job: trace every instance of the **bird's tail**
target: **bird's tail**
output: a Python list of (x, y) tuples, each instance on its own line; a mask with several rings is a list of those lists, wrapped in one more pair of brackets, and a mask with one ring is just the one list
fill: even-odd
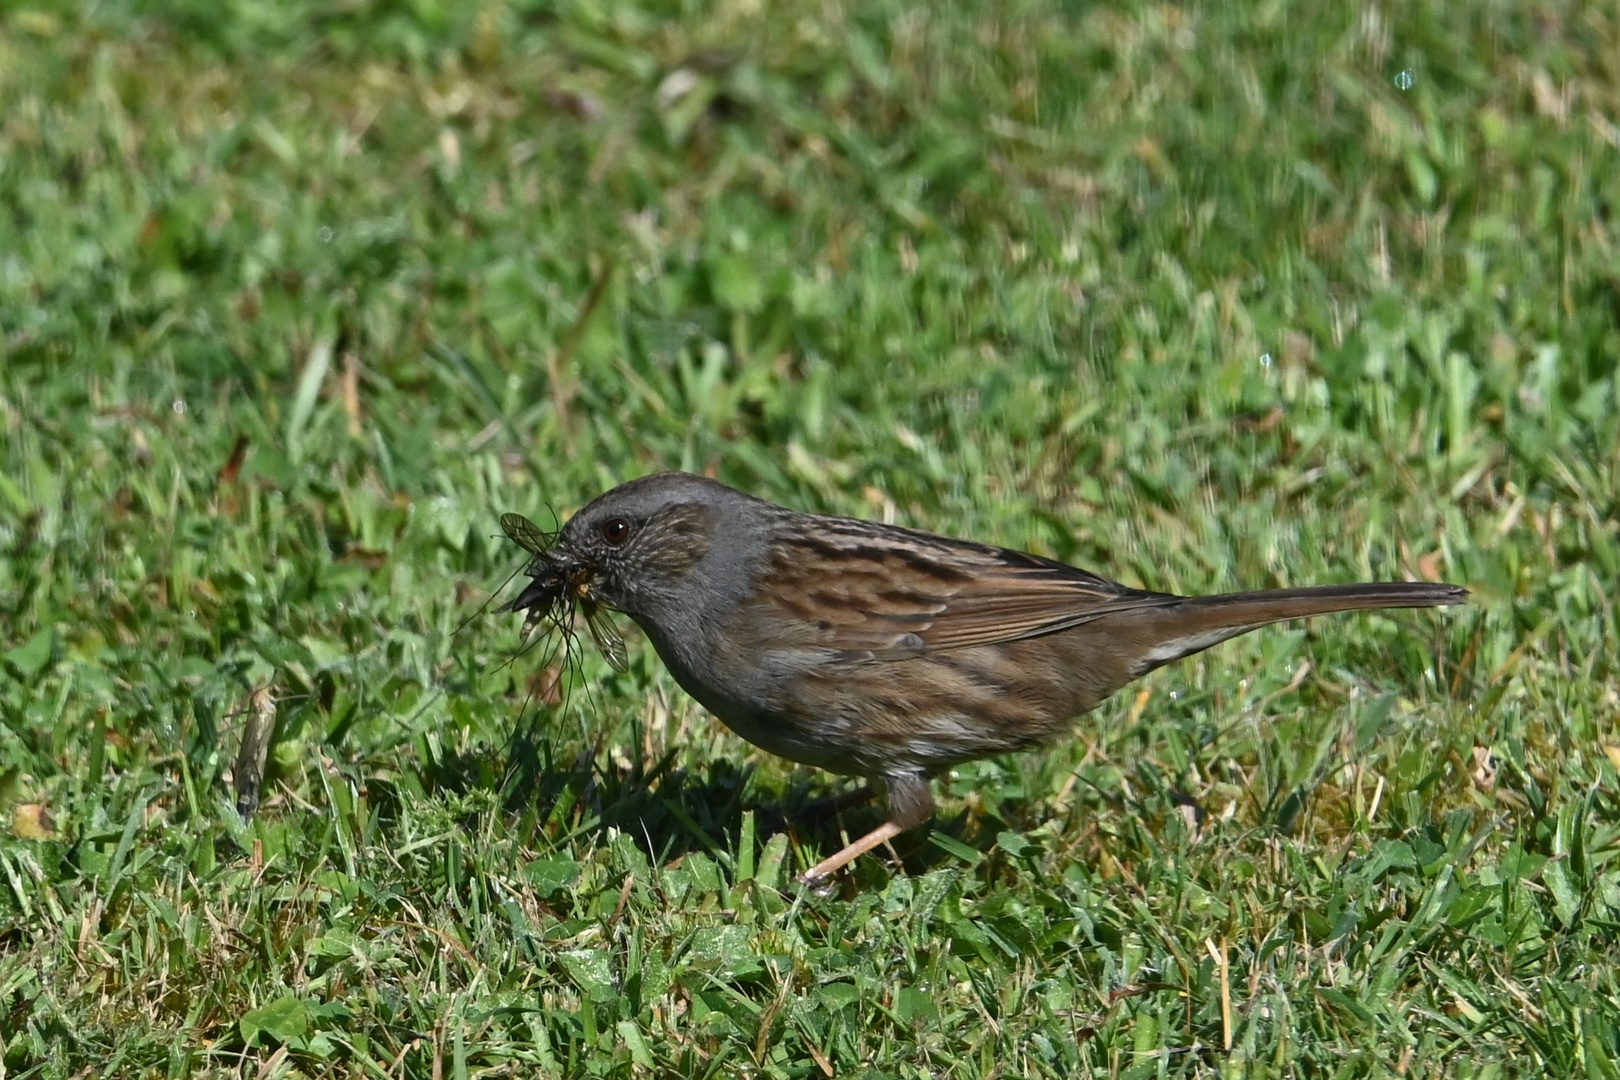
[(1183, 598), (1176, 602), (1137, 610), (1130, 632), (1140, 646), (1133, 677), (1259, 627), (1279, 621), (1331, 613), (1366, 609), (1411, 608), (1465, 604), (1470, 591), (1463, 587), (1443, 583), (1393, 582), (1334, 585), (1257, 591)]

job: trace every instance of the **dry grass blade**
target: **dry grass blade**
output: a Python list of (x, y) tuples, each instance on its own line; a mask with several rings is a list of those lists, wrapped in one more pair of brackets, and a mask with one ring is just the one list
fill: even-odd
[(261, 787), (276, 726), (278, 711), (271, 684), (267, 681), (256, 686), (250, 693), (244, 715), (243, 732), (232, 770), (232, 777), (237, 796), (236, 807), (244, 823), (251, 820), (260, 803)]

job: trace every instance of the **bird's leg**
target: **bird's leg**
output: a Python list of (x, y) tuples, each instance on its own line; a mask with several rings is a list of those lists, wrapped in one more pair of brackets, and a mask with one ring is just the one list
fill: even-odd
[(887, 821), (805, 872), (800, 879), (804, 885), (815, 885), (861, 855), (886, 842), (905, 831), (904, 827), (892, 821)]
[(887, 821), (805, 872), (799, 880), (806, 885), (816, 884), (845, 866), (858, 857), (887, 842), (901, 833), (926, 823), (934, 813), (934, 801), (928, 776), (922, 773), (901, 773), (875, 778), (886, 794), (889, 814)]

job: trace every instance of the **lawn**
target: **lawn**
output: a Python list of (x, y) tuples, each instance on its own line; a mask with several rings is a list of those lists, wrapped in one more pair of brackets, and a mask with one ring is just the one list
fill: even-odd
[[(1620, 375), (1620, 10), (1584, 3), (1195, 5), (795, 0), (346, 0), (25, 0), (0, 16), (0, 1077), (1620, 1076)], [(1050, 750), (970, 764), (943, 781), (937, 822), (813, 894), (793, 874), (881, 819), (875, 805), (817, 818), (806, 807), (850, 782), (768, 758), (686, 699), (628, 620), (629, 671), (615, 673), (588, 641), (520, 646), (521, 621), (488, 603), (525, 558), (497, 526), (505, 510), (551, 525), (615, 482), (669, 467), (703, 471), (777, 502), (1000, 542), (1178, 593), (1407, 576), (1469, 584), (1469, 608), (1328, 618), (1257, 632), (1154, 674), (1094, 712)], [(259, 741), (266, 773), (249, 823), (236, 810)]]

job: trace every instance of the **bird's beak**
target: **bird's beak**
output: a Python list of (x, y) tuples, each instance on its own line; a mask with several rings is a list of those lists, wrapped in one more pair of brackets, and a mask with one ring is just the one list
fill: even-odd
[(495, 609), (497, 613), (549, 609), (561, 595), (562, 581), (549, 573), (531, 579), (522, 591), (512, 600)]
[(535, 617), (542, 617), (551, 611), (569, 588), (574, 575), (578, 573), (579, 561), (565, 552), (554, 547), (541, 554), (537, 554), (526, 569), (530, 580), (516, 598), (498, 608), (498, 612), (530, 611)]

